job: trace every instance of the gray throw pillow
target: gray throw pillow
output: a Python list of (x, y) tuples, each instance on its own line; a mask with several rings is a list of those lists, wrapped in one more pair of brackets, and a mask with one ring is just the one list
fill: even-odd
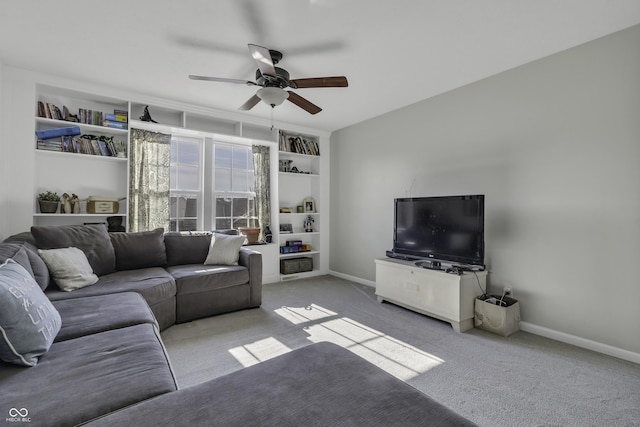
[(5, 362), (26, 366), (35, 366), (38, 362), (39, 357), (47, 352), (59, 331), (61, 326), (61, 319), (58, 312), (48, 299), (30, 274), (21, 265), (9, 258), (4, 264), (0, 265), (0, 359)]
[(41, 249), (37, 251), (47, 265), (55, 282), (61, 290), (69, 292), (78, 289), (94, 284), (98, 281), (98, 277), (94, 273), (84, 253), (79, 249), (71, 247), (69, 248), (64, 248), (44, 250)]
[(32, 226), (31, 231), (34, 237), (36, 244), (39, 249), (52, 249), (72, 247), (76, 247), (84, 252), (95, 274), (100, 276), (114, 272), (116, 263), (114, 249), (105, 224), (92, 224), (90, 225), (46, 226)]
[[(28, 257), (31, 269), (25, 267), (26, 271), (31, 271), (36, 281), (43, 290), (46, 290), (50, 282), (50, 274), (44, 262), (37, 253), (37, 247), (31, 231), (27, 231), (10, 236), (3, 241), (3, 243), (18, 244), (24, 249)], [(0, 257), (0, 261), (4, 262), (5, 258)]]
[(214, 233), (212, 236), (209, 251), (206, 259), (204, 263), (206, 265), (238, 265), (239, 253), (240, 249), (245, 241), (245, 236), (237, 236)]
[(2, 243), (0, 246), (0, 263), (4, 263), (7, 259), (11, 258), (23, 267), (35, 279), (31, 265), (28, 255), (26, 251), (22, 245), (17, 243)]
[(116, 264), (116, 268), (118, 271), (154, 267), (164, 267), (167, 263), (167, 258), (164, 239), (164, 228), (158, 228), (152, 231), (136, 232), (120, 232), (110, 233), (111, 241), (115, 252)]
[(164, 235), (164, 241), (166, 249), (167, 259), (167, 264), (170, 266), (192, 264), (203, 264), (208, 254), (211, 241), (211, 233), (190, 235), (177, 232), (169, 232)]

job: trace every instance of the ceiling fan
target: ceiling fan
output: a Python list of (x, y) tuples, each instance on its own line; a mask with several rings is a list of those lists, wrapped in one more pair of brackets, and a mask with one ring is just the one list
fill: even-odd
[(290, 80), (290, 75), (286, 70), (274, 66), (284, 57), (281, 52), (253, 44), (248, 44), (251, 55), (258, 65), (255, 82), (246, 80), (193, 75), (189, 75), (189, 79), (232, 83), (253, 86), (261, 86), (257, 93), (239, 107), (239, 110), (246, 111), (251, 109), (262, 100), (273, 108), (288, 100), (311, 114), (318, 114), (322, 109), (305, 98), (290, 90), (284, 90), (288, 88), (294, 89), (309, 88), (338, 87), (348, 87), (347, 77), (342, 76), (307, 78)]

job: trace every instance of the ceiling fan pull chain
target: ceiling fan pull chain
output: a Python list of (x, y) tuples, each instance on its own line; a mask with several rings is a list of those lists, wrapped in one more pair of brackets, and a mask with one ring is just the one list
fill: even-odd
[(274, 108), (272, 105), (271, 107), (270, 117), (271, 121), (271, 131), (275, 130), (274, 129), (273, 119), (274, 113)]

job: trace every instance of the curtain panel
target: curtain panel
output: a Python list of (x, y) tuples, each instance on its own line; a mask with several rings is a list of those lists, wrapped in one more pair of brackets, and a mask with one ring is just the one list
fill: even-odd
[(264, 233), (265, 227), (271, 226), (271, 212), (270, 189), (270, 151), (269, 146), (253, 145), (252, 149), (254, 165), (255, 188), (256, 198), (255, 204), (256, 212), (261, 230), (258, 239), (261, 240), (265, 238)]
[(131, 129), (131, 136), (129, 190), (129, 231), (134, 232), (152, 230), (158, 228), (169, 229), (170, 200), (170, 145), (171, 135), (139, 129)]

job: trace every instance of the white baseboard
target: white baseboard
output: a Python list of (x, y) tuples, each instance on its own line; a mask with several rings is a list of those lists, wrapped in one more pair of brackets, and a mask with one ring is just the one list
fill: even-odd
[[(640, 364), (640, 354), (576, 336), (536, 325), (531, 323), (520, 321), (520, 330), (576, 346), (632, 362)], [(347, 280), (376, 288), (375, 287), (375, 281), (370, 281), (357, 277), (333, 271), (330, 271), (329, 274)]]
[[(520, 321), (520, 330), (544, 337), (590, 350), (620, 359), (640, 364), (640, 354), (620, 348), (568, 334), (562, 332), (525, 322)], [(329, 274), (367, 286), (376, 287), (376, 282), (345, 274), (330, 270)]]
[(520, 321), (520, 330), (576, 346), (636, 363), (640, 364), (640, 354), (598, 342), (579, 337), (526, 322)]
[(375, 288), (375, 281), (371, 281), (367, 280), (354, 276), (348, 275), (334, 271), (329, 270), (329, 274), (346, 280), (347, 280), (361, 284)]

